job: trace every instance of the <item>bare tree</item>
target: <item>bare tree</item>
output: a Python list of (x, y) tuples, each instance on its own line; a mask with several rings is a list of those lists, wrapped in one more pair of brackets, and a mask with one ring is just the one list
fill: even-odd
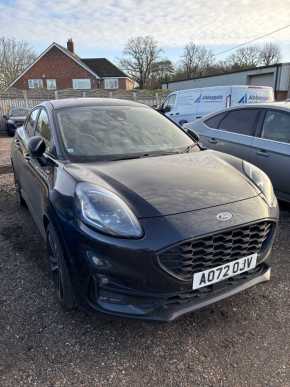
[(184, 70), (187, 79), (197, 76), (203, 75), (207, 70), (209, 66), (213, 63), (214, 57), (213, 53), (205, 47), (196, 44), (190, 41), (184, 48), (182, 59), (182, 66)]
[(231, 64), (234, 69), (254, 67), (258, 65), (260, 60), (260, 51), (259, 47), (255, 46), (247, 46), (239, 49), (228, 58), (228, 62)]
[(170, 78), (171, 78), (175, 71), (174, 65), (173, 64), (170, 60), (166, 59), (163, 59), (159, 61), (152, 64), (152, 70), (150, 78), (150, 88), (160, 88), (163, 81), (164, 82), (168, 82)]
[(120, 60), (120, 64), (123, 69), (138, 83), (140, 88), (143, 89), (148, 81), (152, 72), (153, 66), (158, 60), (161, 50), (158, 46), (156, 41), (150, 36), (140, 37), (129, 39), (126, 46), (123, 51), (123, 59)]
[(17, 41), (13, 38), (0, 37), (0, 90), (6, 87), (16, 78), (20, 75), (23, 70), (35, 60), (36, 56), (33, 50), (27, 42), (21, 41)]
[(270, 42), (268, 43), (267, 43), (261, 48), (260, 53), (260, 63), (266, 66), (273, 64), (275, 64), (279, 62), (281, 57), (281, 51), (279, 46)]

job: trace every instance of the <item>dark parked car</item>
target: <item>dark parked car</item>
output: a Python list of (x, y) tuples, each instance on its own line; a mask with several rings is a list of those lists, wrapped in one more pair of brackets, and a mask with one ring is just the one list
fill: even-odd
[(59, 300), (65, 307), (86, 306), (102, 312), (130, 317), (168, 321), (234, 294), (270, 278), (270, 268), (267, 262), (272, 248), (278, 221), (278, 207), (270, 180), (259, 168), (232, 156), (208, 150), (202, 151), (198, 144), (173, 123), (149, 107), (132, 102), (109, 99), (83, 99), (47, 101), (33, 109), (24, 127), (17, 129), (11, 154), (19, 203), (26, 203), (41, 233), (47, 242), (50, 267)]
[(185, 128), (193, 129), (199, 134), (201, 142), (208, 148), (228, 153), (246, 160), (262, 169), (271, 179), (278, 198), (290, 202), (290, 102), (271, 103), (240, 106), (209, 115), (190, 124), (185, 124)]
[(4, 115), (3, 117), (5, 121), (6, 130), (9, 136), (13, 137), (17, 128), (23, 125), (29, 112), (30, 112), (30, 109), (22, 108), (13, 108), (9, 111), (8, 115)]

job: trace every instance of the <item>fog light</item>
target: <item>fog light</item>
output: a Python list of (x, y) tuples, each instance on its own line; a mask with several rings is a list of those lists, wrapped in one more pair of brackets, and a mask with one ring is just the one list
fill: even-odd
[(96, 255), (96, 253), (91, 251), (87, 251), (87, 256), (89, 259), (96, 267), (101, 268), (109, 268), (110, 266), (110, 265), (107, 260)]

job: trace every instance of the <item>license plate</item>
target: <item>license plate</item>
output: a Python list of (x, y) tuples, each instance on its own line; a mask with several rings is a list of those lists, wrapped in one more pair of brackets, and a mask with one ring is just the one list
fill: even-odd
[(205, 271), (199, 272), (194, 274), (193, 279), (193, 290), (216, 283), (221, 281), (227, 278), (232, 277), (241, 273), (252, 269), (256, 267), (257, 254), (253, 254), (248, 256), (228, 263)]

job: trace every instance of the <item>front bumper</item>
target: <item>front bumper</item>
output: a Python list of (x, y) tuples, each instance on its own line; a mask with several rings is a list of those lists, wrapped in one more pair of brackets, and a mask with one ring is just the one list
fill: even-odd
[(234, 277), (211, 286), (211, 289), (205, 288), (198, 291), (191, 291), (176, 293), (170, 293), (154, 299), (152, 295), (140, 296), (124, 294), (116, 289), (112, 289), (106, 290), (106, 287), (99, 289), (98, 298), (98, 302), (89, 301), (89, 305), (98, 312), (108, 313), (113, 315), (139, 318), (148, 320), (165, 321), (172, 321), (183, 315), (206, 307), (212, 304), (234, 295), (253, 286), (270, 280), (271, 269), (267, 264), (263, 263), (256, 267), (253, 271)]
[[(130, 240), (114, 238), (97, 233), (80, 223), (76, 224), (55, 213), (58, 228), (61, 233), (76, 294), (80, 304), (101, 312), (128, 317), (165, 321), (171, 321), (184, 314), (204, 307), (230, 296), (259, 283), (270, 280), (270, 269), (266, 262), (270, 255), (276, 231), (279, 211), (278, 207), (269, 208), (260, 196), (254, 198), (213, 208), (169, 216), (143, 219), (142, 224), (145, 234), (141, 240)], [(196, 291), (192, 291), (192, 281), (182, 281), (163, 270), (158, 261), (158, 253), (168, 247), (192, 238), (198, 238), (210, 233), (214, 233), (263, 220), (273, 221), (273, 231), (263, 251), (260, 255), (258, 266), (253, 270)], [(230, 211), (234, 217), (227, 222), (219, 222), (216, 217), (218, 212)]]

